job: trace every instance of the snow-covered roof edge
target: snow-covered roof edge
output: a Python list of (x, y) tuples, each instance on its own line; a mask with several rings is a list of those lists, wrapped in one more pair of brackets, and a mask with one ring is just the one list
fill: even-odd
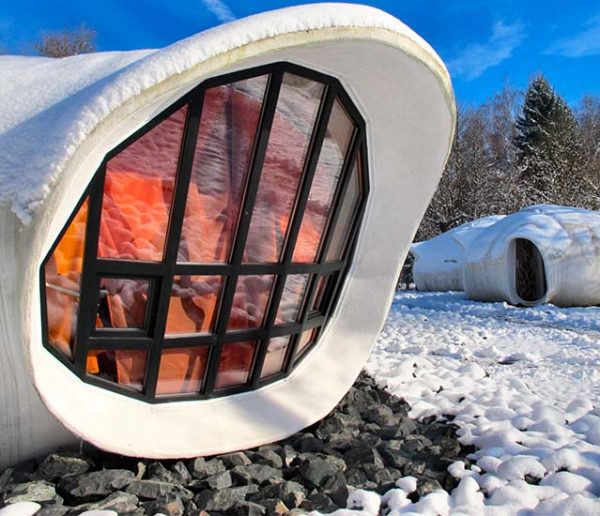
[[(0, 203), (8, 203), (23, 223), (28, 223), (39, 205), (47, 196), (79, 146), (98, 125), (123, 104), (147, 90), (213, 59), (260, 42), (276, 44), (276, 37), (299, 33), (308, 41), (343, 39), (377, 39), (387, 44), (401, 48), (431, 68), (447, 95), (449, 104), (453, 110), (452, 89), (447, 70), (438, 56), (426, 42), (393, 16), (372, 7), (349, 4), (311, 4), (259, 14), (210, 29), (155, 52), (93, 54), (44, 62), (47, 68), (37, 77), (28, 77), (30, 90), (39, 88), (40, 94), (34, 98), (40, 105), (31, 111), (31, 116), (20, 121), (0, 134), (0, 151), (4, 157), (0, 164)], [(4, 93), (6, 88), (0, 85), (0, 118), (11, 107), (23, 105), (23, 91), (11, 81), (6, 81), (10, 95)], [(71, 74), (80, 74), (79, 68), (95, 60), (104, 60), (95, 70), (98, 81), (91, 83), (73, 84)], [(48, 70), (55, 68), (52, 80), (55, 90), (64, 81), (65, 89), (48, 98), (44, 106), (43, 88), (49, 83)], [(0, 59), (0, 71), (8, 64), (14, 65), (14, 58)], [(11, 77), (18, 82), (19, 72)], [(258, 50), (268, 51), (268, 46)]]

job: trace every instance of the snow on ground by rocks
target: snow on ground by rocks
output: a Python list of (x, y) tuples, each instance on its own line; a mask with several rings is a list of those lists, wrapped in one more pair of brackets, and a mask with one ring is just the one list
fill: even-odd
[(463, 293), (430, 293), (404, 292), (396, 295), (388, 320), (368, 363), (367, 371), (395, 394), (404, 397), (412, 407), (411, 416), (418, 418), (434, 415), (451, 419), (458, 425), (461, 443), (475, 445), (471, 464), (454, 463), (450, 473), (461, 482), (450, 495), (436, 491), (414, 505), (401, 487), (382, 499), (390, 514), (500, 514), (545, 515), (549, 514), (598, 515), (600, 511), (600, 410), (596, 408), (600, 400), (600, 307), (560, 309), (550, 305), (524, 309), (501, 303), (481, 303), (465, 300)]

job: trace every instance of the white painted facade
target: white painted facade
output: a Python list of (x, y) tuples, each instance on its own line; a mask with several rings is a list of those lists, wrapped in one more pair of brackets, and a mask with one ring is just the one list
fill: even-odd
[[(454, 99), (447, 71), (430, 47), (396, 19), (380, 11), (356, 5), (324, 4), (287, 9), (236, 21), (155, 52), (109, 53), (49, 61), (31, 58), (0, 57), (0, 67), (28, 83), (20, 87), (8, 83), (0, 108), (8, 112), (0, 137), (0, 148), (6, 157), (0, 171), (0, 364), (0, 468), (81, 438), (105, 449), (128, 455), (162, 458), (190, 457), (247, 448), (286, 437), (325, 416), (343, 396), (361, 370), (386, 316), (401, 266), (419, 222), (437, 184), (451, 145), (455, 119)], [(278, 61), (287, 61), (338, 77), (366, 121), (371, 190), (353, 262), (334, 315), (313, 351), (287, 378), (252, 392), (209, 400), (152, 405), (81, 382), (42, 346), (39, 267), (106, 153), (205, 78)], [(59, 87), (42, 88), (54, 73)], [(80, 69), (89, 70), (81, 82), (71, 76)], [(12, 113), (22, 95), (23, 113)]]

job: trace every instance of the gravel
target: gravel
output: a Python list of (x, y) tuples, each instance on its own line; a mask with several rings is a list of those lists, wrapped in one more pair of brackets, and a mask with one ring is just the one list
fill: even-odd
[(136, 516), (162, 514), (173, 516), (184, 515), (222, 515), (303, 514), (310, 511), (331, 512), (347, 506), (349, 494), (360, 489), (382, 494), (397, 487), (396, 482), (403, 477), (417, 477), (417, 488), (410, 496), (414, 501), (437, 489), (453, 490), (455, 482), (446, 469), (457, 460), (463, 460), (470, 451), (457, 442), (455, 425), (430, 418), (419, 422), (408, 418), (409, 405), (401, 399), (378, 387), (372, 378), (362, 373), (358, 380), (331, 414), (321, 421), (281, 442), (235, 453), (185, 460), (156, 461), (123, 457), (93, 449), (82, 453), (68, 451), (52, 453), (39, 462), (28, 461), (0, 473), (0, 507), (23, 501), (37, 502), (42, 508), (38, 515), (73, 515), (92, 510), (111, 510), (115, 513)]

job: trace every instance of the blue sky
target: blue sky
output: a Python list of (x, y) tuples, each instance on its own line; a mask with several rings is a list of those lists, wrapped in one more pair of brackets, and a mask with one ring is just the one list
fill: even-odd
[[(600, 3), (595, 0), (487, 0), (447, 0), (365, 0), (364, 2), (394, 14), (430, 42), (448, 65), (459, 102), (477, 104), (486, 100), (507, 81), (514, 87), (525, 88), (530, 78), (537, 72), (544, 73), (560, 94), (573, 105), (585, 94), (600, 95)], [(224, 21), (275, 8), (300, 3), (286, 0), (264, 0), (252, 2), (235, 0), (3, 0), (0, 12), (0, 47), (9, 52), (27, 52), (32, 43), (42, 32), (77, 26), (84, 23), (98, 31), (99, 50), (123, 50), (161, 47)]]

